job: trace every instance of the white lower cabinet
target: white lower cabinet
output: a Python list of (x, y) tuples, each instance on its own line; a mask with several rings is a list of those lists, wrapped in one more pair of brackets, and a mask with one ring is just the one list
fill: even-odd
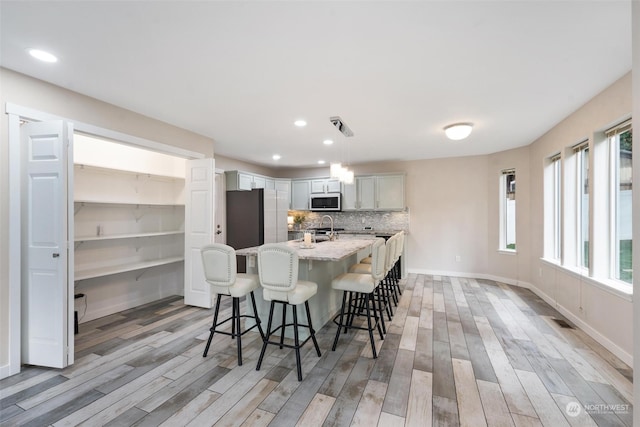
[(85, 295), (83, 301), (76, 302), (76, 309), (84, 322), (172, 295), (183, 293), (184, 228), (185, 209), (183, 199), (184, 179), (77, 165), (74, 171), (74, 276), (76, 291)]

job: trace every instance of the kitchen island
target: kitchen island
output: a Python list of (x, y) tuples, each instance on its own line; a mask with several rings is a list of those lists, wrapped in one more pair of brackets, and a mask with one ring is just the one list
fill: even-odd
[[(373, 239), (338, 239), (333, 241), (325, 241), (316, 243), (310, 248), (303, 248), (301, 241), (290, 241), (281, 243), (297, 249), (299, 260), (299, 279), (315, 282), (318, 286), (317, 294), (309, 300), (309, 305), (314, 329), (317, 331), (337, 313), (340, 307), (342, 294), (338, 291), (334, 291), (331, 287), (331, 281), (337, 276), (348, 271), (349, 267), (357, 262), (362, 255), (369, 252)], [(258, 274), (256, 258), (258, 251), (258, 246), (236, 250), (236, 255), (247, 256), (247, 273)], [(266, 332), (270, 302), (263, 299), (261, 291), (256, 291), (255, 296), (259, 316), (263, 323), (263, 328)], [(307, 324), (306, 315), (303, 305), (297, 308), (300, 323)], [(281, 311), (278, 304), (273, 320), (275, 326), (281, 322)], [(302, 340), (307, 337), (307, 332), (302, 327), (300, 336)], [(286, 337), (292, 336), (292, 331), (288, 329)], [(251, 307), (247, 304), (247, 312), (252, 313)], [(288, 315), (290, 323), (290, 310)], [(252, 319), (246, 319), (248, 323)], [(251, 326), (252, 322), (246, 325)]]

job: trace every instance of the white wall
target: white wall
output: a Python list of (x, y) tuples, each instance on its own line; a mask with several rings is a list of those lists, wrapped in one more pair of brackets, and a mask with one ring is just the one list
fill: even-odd
[(533, 289), (565, 315), (605, 345), (630, 364), (633, 356), (633, 308), (631, 298), (611, 292), (588, 278), (542, 261), (543, 251), (543, 163), (544, 159), (602, 131), (629, 115), (632, 109), (631, 86), (631, 74), (629, 73), (617, 81), (549, 131), (530, 146), (530, 215), (528, 227), (531, 229), (529, 281)]

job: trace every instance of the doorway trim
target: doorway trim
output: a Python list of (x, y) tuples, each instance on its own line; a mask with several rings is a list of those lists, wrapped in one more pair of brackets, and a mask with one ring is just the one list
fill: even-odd
[(158, 152), (188, 159), (201, 159), (206, 157), (204, 154), (111, 130), (97, 126), (11, 103), (6, 103), (5, 112), (8, 116), (9, 200), (8, 214), (9, 224), (9, 245), (8, 250), (9, 286), (8, 293), (9, 297), (8, 354), (8, 364), (0, 367), (0, 379), (19, 373), (21, 366), (21, 296), (22, 279), (21, 274), (21, 233), (22, 223), (21, 219), (22, 173), (20, 142), (20, 120), (41, 121), (61, 120), (73, 123), (75, 131)]

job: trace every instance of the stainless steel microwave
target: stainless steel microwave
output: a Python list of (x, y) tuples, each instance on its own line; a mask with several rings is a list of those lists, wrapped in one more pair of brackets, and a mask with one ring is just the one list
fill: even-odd
[(310, 205), (311, 211), (341, 211), (341, 193), (324, 193), (322, 194), (311, 194), (310, 199)]

